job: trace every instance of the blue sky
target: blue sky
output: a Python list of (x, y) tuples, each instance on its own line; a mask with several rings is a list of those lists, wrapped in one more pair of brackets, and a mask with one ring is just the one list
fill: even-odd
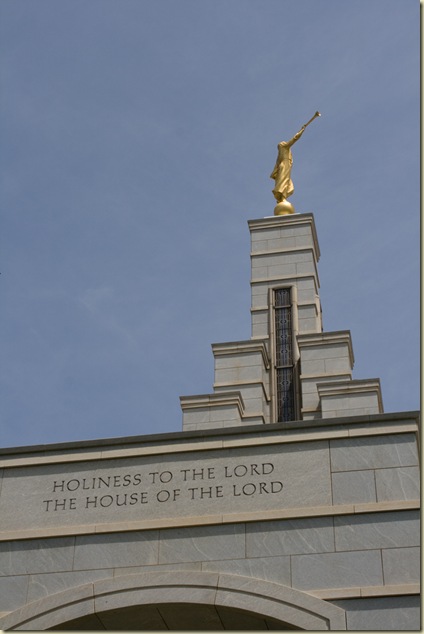
[(354, 379), (380, 377), (385, 411), (407, 411), (419, 408), (419, 0), (125, 0), (2, 0), (0, 7), (1, 157), (1, 314), (2, 447), (176, 431), (182, 430), (179, 396), (212, 392), (213, 362), (210, 343), (250, 339), (250, 264), (247, 220), (272, 215), (274, 204), (270, 174), (276, 159), (276, 143), (293, 135), (318, 109), (322, 112), (293, 150), (295, 192), (290, 200), (298, 212), (314, 212), (322, 256), (319, 264), (324, 330), (351, 330), (355, 358)]

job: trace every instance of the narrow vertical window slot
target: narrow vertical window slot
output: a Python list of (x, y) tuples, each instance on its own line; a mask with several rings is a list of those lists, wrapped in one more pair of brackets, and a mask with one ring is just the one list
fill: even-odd
[(275, 348), (276, 356), (275, 361), (276, 377), (277, 399), (277, 418), (278, 422), (286, 422), (296, 420), (295, 391), (295, 378), (294, 365), (293, 342), (292, 311), (291, 292), (290, 288), (275, 289)]

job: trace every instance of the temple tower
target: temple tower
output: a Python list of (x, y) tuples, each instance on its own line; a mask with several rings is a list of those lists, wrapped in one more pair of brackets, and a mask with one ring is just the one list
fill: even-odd
[(184, 430), (189, 431), (239, 425), (285, 423), (343, 416), (382, 414), (383, 409), (379, 379), (353, 380), (352, 375), (354, 357), (350, 331), (323, 332), (319, 287), (318, 264), (320, 252), (313, 214), (294, 214), (269, 217), (248, 221), (251, 238), (251, 336), (250, 340), (212, 344), (215, 366), (215, 376), (212, 394), (181, 397)]

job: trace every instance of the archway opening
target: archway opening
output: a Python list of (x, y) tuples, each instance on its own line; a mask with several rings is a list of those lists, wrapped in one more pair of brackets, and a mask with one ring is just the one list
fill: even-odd
[(60, 593), (53, 594), (21, 607), (0, 619), (0, 629), (90, 631), (100, 630), (135, 631), (185, 630), (189, 631), (244, 630), (346, 630), (346, 616), (344, 610), (318, 598), (286, 586), (250, 577), (217, 573), (186, 571), (162, 571), (142, 573), (100, 580), (71, 588)]
[(232, 631), (265, 630), (281, 631), (288, 630), (299, 630), (300, 628), (276, 619), (259, 615), (249, 611), (226, 606), (179, 603), (166, 603), (153, 605), (140, 605), (105, 611), (84, 616), (50, 628), (51, 630), (70, 631), (97, 631), (101, 630), (128, 631), (182, 631), (213, 631), (228, 630)]

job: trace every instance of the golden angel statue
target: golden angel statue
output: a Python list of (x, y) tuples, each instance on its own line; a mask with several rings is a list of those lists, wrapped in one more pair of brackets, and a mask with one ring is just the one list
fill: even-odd
[(294, 213), (294, 207), (286, 200), (295, 191), (291, 177), (291, 172), (293, 161), (291, 149), (294, 143), (300, 139), (305, 129), (316, 117), (321, 116), (317, 111), (314, 116), (288, 141), (283, 141), (278, 144), (278, 153), (275, 165), (270, 177), (275, 180), (273, 192), (277, 205), (274, 211), (274, 215), (285, 215), (290, 213)]

